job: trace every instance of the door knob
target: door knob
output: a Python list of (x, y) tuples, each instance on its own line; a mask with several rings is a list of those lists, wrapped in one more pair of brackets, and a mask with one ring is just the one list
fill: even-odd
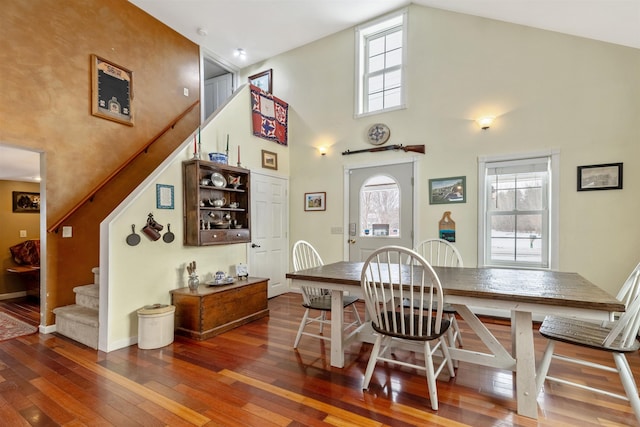
[(348, 243), (353, 244), (357, 243), (356, 242), (356, 240), (354, 239), (350, 239), (349, 238)]
[(254, 248), (260, 248), (261, 246), (254, 243), (252, 243), (251, 247)]

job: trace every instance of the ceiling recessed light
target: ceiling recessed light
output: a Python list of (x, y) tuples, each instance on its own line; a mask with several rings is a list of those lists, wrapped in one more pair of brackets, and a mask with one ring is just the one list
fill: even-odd
[(197, 34), (199, 34), (201, 36), (206, 36), (208, 35), (208, 31), (206, 29), (202, 28), (198, 28), (197, 30)]

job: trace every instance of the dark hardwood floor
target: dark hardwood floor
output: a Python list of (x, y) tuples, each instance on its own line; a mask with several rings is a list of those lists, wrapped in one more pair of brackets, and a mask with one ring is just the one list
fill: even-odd
[[(108, 353), (98, 352), (56, 334), (37, 334), (0, 342), (0, 424), (11, 426), (80, 426), (84, 425), (119, 426), (315, 426), (328, 425), (351, 426), (412, 426), (417, 425), (462, 426), (636, 426), (635, 416), (626, 402), (557, 384), (547, 385), (538, 398), (540, 419), (536, 421), (516, 415), (512, 372), (461, 363), (454, 378), (438, 380), (439, 411), (430, 410), (425, 378), (406, 368), (377, 366), (369, 391), (361, 391), (362, 379), (371, 345), (355, 343), (349, 347), (344, 370), (329, 366), (329, 344), (304, 336), (297, 351), (291, 349), (302, 313), (299, 294), (285, 294), (269, 301), (270, 316), (202, 342), (176, 337), (174, 343), (161, 349), (141, 350), (134, 346)], [(576, 372), (557, 364), (552, 367), (589, 382), (608, 383), (613, 390), (623, 391), (616, 375), (595, 373), (588, 367)], [(510, 346), (510, 328), (502, 322), (491, 322), (489, 327), (502, 342)], [(481, 345), (461, 321), (465, 347), (482, 349)], [(636, 375), (640, 374), (640, 356), (635, 352), (627, 357)], [(541, 357), (545, 340), (535, 331), (537, 361)], [(580, 349), (580, 353), (591, 353), (604, 360), (611, 356)], [(0, 303), (0, 310), (22, 311), (18, 304), (9, 309)], [(408, 352), (397, 357), (414, 357)]]
[(38, 298), (30, 296), (25, 297), (5, 300), (0, 300), (0, 311), (7, 313), (16, 318), (32, 325), (37, 326), (40, 324), (40, 302)]

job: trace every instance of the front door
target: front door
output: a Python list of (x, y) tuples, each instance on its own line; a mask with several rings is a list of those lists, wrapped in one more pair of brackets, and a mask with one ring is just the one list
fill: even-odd
[(251, 172), (251, 228), (252, 242), (250, 246), (248, 267), (251, 276), (269, 278), (268, 287), (268, 298), (274, 297), (288, 291), (288, 286), (285, 275), (288, 270), (288, 179), (259, 174)]
[(357, 262), (365, 260), (367, 256), (380, 247), (390, 245), (395, 245), (412, 248), (413, 244), (414, 191), (413, 186), (414, 162), (401, 163), (360, 168), (348, 169), (349, 189), (349, 216), (347, 233), (349, 244), (349, 261)]

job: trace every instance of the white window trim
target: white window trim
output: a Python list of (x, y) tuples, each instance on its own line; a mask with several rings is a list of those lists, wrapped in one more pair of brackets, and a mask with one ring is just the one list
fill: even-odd
[(549, 157), (551, 163), (550, 167), (551, 171), (551, 175), (549, 179), (549, 187), (551, 191), (551, 199), (549, 203), (549, 209), (550, 213), (549, 222), (549, 270), (558, 270), (559, 266), (559, 235), (560, 175), (560, 150), (546, 150), (539, 152), (523, 153), (510, 155), (490, 156), (484, 156), (478, 157), (478, 234), (477, 238), (478, 250), (478, 258), (477, 263), (478, 267), (484, 267), (486, 250), (485, 247), (485, 241), (486, 223), (485, 219), (486, 203), (485, 191), (486, 187), (486, 176), (485, 172), (487, 163), (513, 160), (520, 160), (543, 157)]
[[(406, 87), (407, 83), (406, 80), (407, 46), (408, 20), (408, 8), (404, 8), (400, 10), (380, 17), (376, 19), (360, 25), (355, 28), (355, 76), (354, 105), (355, 109), (354, 114), (354, 118), (364, 117), (372, 115), (406, 108), (406, 96), (407, 92)], [(402, 45), (401, 90), (401, 100), (400, 105), (370, 112), (364, 112), (364, 91), (365, 85), (363, 81), (365, 54), (365, 37), (386, 27), (375, 28), (377, 25), (402, 15), (403, 36)]]

